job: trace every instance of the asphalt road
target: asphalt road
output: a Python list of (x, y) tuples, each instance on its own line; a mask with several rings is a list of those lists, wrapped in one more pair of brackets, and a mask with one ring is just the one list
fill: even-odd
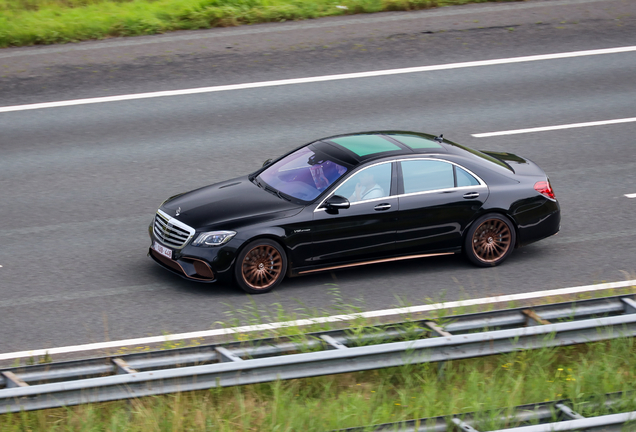
[[(109, 103), (0, 113), (0, 353), (206, 329), (240, 317), (243, 323), (283, 318), (265, 313), (279, 304), (289, 313), (304, 313), (313, 308), (336, 313), (340, 302), (370, 310), (400, 305), (556, 288), (636, 278), (636, 200), (624, 196), (636, 192), (636, 123), (630, 123), (476, 139), (472, 134), (513, 129), (636, 117), (636, 52), (554, 60)], [(458, 256), (388, 263), (286, 280), (272, 294), (250, 297), (232, 287), (192, 283), (166, 272), (145, 256), (149, 243), (147, 228), (159, 203), (170, 195), (253, 171), (265, 160), (311, 140), (335, 133), (394, 128), (444, 134), (447, 138), (476, 148), (514, 152), (534, 160), (549, 174), (562, 208), (562, 232), (557, 236), (516, 251), (503, 266), (477, 270)], [(573, 0), (480, 5), (419, 12), (346, 17), (299, 23), (289, 23), (60, 46), (2, 50), (0, 57), (0, 106), (5, 106), (152, 91), (199, 87), (636, 45), (636, 4), (629, 0), (582, 1)], [(249, 313), (257, 308), (264, 317)]]

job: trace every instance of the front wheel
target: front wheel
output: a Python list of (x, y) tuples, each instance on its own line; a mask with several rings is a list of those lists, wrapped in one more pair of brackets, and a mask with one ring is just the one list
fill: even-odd
[(238, 286), (245, 291), (252, 294), (257, 294), (269, 292), (277, 286), (283, 279), (287, 269), (287, 260), (283, 249), (277, 242), (267, 239), (259, 239), (247, 244), (239, 254), (235, 266), (235, 279)]
[(509, 219), (502, 215), (493, 213), (482, 216), (473, 223), (466, 236), (464, 247), (464, 251), (469, 260), (474, 264), (481, 267), (489, 267), (498, 265), (508, 257), (514, 248), (516, 237), (515, 229)]

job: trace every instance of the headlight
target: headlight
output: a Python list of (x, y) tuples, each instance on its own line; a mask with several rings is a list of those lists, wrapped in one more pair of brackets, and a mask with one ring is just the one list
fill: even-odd
[(224, 244), (230, 241), (237, 233), (233, 231), (213, 231), (211, 232), (205, 232), (200, 234), (192, 244), (194, 246), (206, 247), (219, 246)]

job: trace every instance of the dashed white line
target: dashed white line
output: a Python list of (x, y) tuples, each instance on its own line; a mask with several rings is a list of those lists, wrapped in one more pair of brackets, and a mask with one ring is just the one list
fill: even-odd
[(636, 117), (629, 118), (615, 119), (599, 121), (580, 123), (567, 124), (561, 125), (541, 127), (522, 129), (473, 134), (471, 136), (478, 138), (498, 136), (520, 134), (540, 132), (557, 130), (566, 129), (599, 126), (632, 122), (636, 122)]
[(9, 360), (47, 355), (63, 354), (129, 346), (142, 346), (151, 344), (232, 334), (239, 334), (257, 331), (270, 330), (293, 326), (302, 326), (321, 323), (348, 321), (361, 317), (368, 318), (382, 317), (426, 312), (445, 309), (487, 304), (516, 301), (547, 297), (568, 295), (587, 292), (636, 286), (636, 280), (626, 280), (628, 281), (607, 283), (525, 293), (449, 302), (392, 309), (372, 311), (349, 315), (339, 315), (317, 318), (238, 327), (150, 337), (96, 343), (0, 354), (0, 360)]
[(217, 92), (309, 83), (374, 77), (403, 74), (465, 68), (508, 64), (589, 56), (632, 52), (636, 51), (636, 46), (626, 46), (613, 48), (538, 55), (488, 60), (394, 69), (322, 76), (249, 83), (155, 92), (122, 95), (71, 100), (11, 106), (0, 107), (0, 113), (81, 105), (153, 98)]
[(636, 193), (632, 193), (634, 194), (625, 194), (625, 197), (630, 198), (636, 198)]

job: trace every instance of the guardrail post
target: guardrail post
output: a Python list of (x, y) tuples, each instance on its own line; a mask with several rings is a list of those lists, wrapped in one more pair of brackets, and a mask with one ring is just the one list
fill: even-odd
[(463, 421), (458, 418), (452, 418), (452, 422), (459, 427), (462, 431), (471, 432), (479, 432), (479, 431)]
[(347, 349), (349, 348), (345, 345), (341, 343), (332, 337), (328, 335), (321, 335), (320, 338), (325, 341), (328, 345), (328, 349)]
[(430, 321), (426, 321), (425, 323), (432, 331), (438, 335), (444, 337), (448, 337), (452, 336), (452, 334), (444, 330), (434, 322)]
[(620, 299), (622, 302), (624, 307), (625, 313), (629, 314), (636, 313), (636, 302), (629, 298), (625, 298), (625, 297)]
[(6, 388), (26, 387), (30, 386), (29, 385), (12, 372), (8, 371), (4, 372), (1, 372), (1, 373), (5, 379), (6, 383)]
[[(452, 335), (451, 333), (444, 330), (438, 325), (432, 321), (425, 321), (425, 325), (431, 329), (436, 336), (432, 337), (451, 337)], [(438, 362), (438, 377), (441, 379), (443, 376), (446, 362)]]
[(582, 419), (586, 418), (584, 417), (567, 406), (563, 404), (560, 403), (555, 405), (556, 408), (560, 410), (563, 414), (569, 418), (574, 420), (578, 419)]
[(545, 325), (550, 324), (550, 321), (544, 319), (539, 316), (535, 311), (530, 309), (526, 309), (521, 312), (526, 316), (526, 319), (527, 325), (531, 326), (540, 325)]
[(114, 364), (116, 368), (116, 374), (133, 374), (138, 372), (138, 371), (132, 368), (122, 359), (118, 358), (115, 358), (110, 361)]
[(220, 359), (220, 362), (239, 362), (244, 361), (243, 359), (233, 354), (232, 352), (225, 348), (221, 347), (216, 347), (215, 350), (219, 355)]

